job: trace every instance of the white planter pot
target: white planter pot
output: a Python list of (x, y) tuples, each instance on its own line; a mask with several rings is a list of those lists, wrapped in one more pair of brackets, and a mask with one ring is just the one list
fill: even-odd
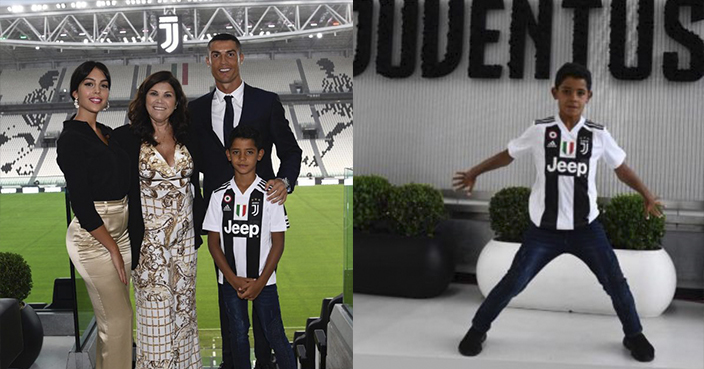
[[(611, 300), (598, 281), (596, 277), (582, 261), (570, 254), (563, 254), (555, 259), (542, 269), (522, 292), (511, 301), (508, 306), (534, 309), (591, 313), (615, 315)], [(641, 317), (658, 317), (669, 305), (673, 298), (676, 286), (676, 274), (674, 265), (670, 257), (664, 249), (649, 251), (623, 250), (614, 250), (635, 301), (637, 311)], [(479, 257), (476, 270), (478, 286), (485, 298), (507, 272), (521, 244), (491, 240), (484, 248)]]

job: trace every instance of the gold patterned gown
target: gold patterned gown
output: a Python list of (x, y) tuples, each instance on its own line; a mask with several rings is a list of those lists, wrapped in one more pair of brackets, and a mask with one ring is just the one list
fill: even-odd
[(195, 296), (197, 255), (194, 245), (194, 237), (192, 203), (194, 195), (190, 179), (194, 169), (193, 161), (186, 147), (177, 143), (175, 151), (175, 165), (171, 168), (154, 146), (142, 144), (139, 159), (139, 168), (142, 214), (144, 219), (145, 231), (140, 253), (139, 263), (133, 272), (137, 325), (137, 349), (136, 368), (160, 368), (167, 369), (202, 368), (198, 338)]

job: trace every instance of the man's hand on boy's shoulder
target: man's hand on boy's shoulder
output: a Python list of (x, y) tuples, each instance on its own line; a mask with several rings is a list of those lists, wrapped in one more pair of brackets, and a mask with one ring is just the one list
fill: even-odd
[(252, 301), (258, 297), (258, 296), (266, 285), (266, 281), (261, 280), (263, 279), (256, 280), (252, 280), (252, 283), (249, 283), (242, 291), (238, 290), (238, 297)]
[(276, 178), (271, 180), (267, 181), (265, 188), (267, 189), (267, 200), (273, 203), (276, 203), (282, 206), (286, 200), (288, 192), (288, 187), (286, 183), (282, 178)]

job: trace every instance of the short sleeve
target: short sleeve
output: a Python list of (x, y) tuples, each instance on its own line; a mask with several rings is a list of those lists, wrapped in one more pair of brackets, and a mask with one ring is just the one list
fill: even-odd
[(215, 232), (221, 233), (220, 232), (222, 228), (222, 211), (220, 203), (222, 197), (215, 193), (214, 192), (210, 198), (209, 205), (203, 222), (202, 229), (206, 231)]
[(509, 142), (507, 147), (509, 155), (514, 159), (523, 156), (528, 153), (530, 153), (532, 149), (536, 143), (536, 137), (539, 137), (541, 131), (539, 127), (535, 125), (533, 125), (526, 129), (520, 137), (514, 139)]
[(272, 204), (271, 211), (271, 223), (270, 232), (285, 232), (289, 227), (289, 223), (286, 211), (283, 205), (276, 204)]
[(626, 157), (625, 151), (620, 147), (618, 145), (609, 132), (604, 128), (602, 135), (603, 151), (604, 149), (603, 156), (604, 160), (611, 169), (615, 169), (619, 167), (624, 161)]

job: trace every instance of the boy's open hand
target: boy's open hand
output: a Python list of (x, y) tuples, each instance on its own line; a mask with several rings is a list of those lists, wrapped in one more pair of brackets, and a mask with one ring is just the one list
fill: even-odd
[(238, 297), (252, 301), (258, 297), (265, 285), (267, 281), (261, 282), (255, 279), (256, 280), (251, 280), (252, 282), (247, 284), (247, 285), (242, 291), (238, 290)]
[(649, 218), (651, 214), (659, 218), (663, 216), (661, 209), (663, 207), (661, 202), (653, 197), (644, 198), (644, 211), (646, 219), (650, 219)]
[(471, 174), (469, 170), (465, 172), (460, 171), (456, 172), (453, 178), (453, 187), (455, 191), (464, 190), (468, 196), (470, 196), (476, 181), (476, 177)]

